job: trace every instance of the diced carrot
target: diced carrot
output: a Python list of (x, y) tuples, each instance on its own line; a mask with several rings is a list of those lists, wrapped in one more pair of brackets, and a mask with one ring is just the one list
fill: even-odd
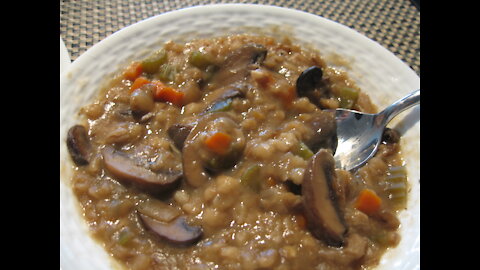
[(139, 77), (141, 75), (142, 71), (142, 66), (140, 62), (133, 62), (124, 72), (124, 78), (133, 81)]
[(161, 89), (159, 93), (159, 94), (162, 98), (164, 100), (178, 106), (182, 106), (183, 101), (184, 93), (176, 90), (174, 88), (168, 87), (166, 87)]
[(142, 76), (141, 76), (137, 78), (136, 78), (130, 88), (130, 92), (132, 92), (137, 89), (146, 84), (148, 84), (152, 82), (146, 78)]
[(359, 195), (355, 203), (355, 207), (359, 210), (363, 212), (368, 215), (373, 215), (379, 211), (381, 206), (382, 201), (380, 197), (372, 190), (368, 189), (363, 189), (359, 194)]
[(163, 101), (166, 102), (170, 102), (175, 105), (178, 106), (182, 106), (183, 102), (184, 93), (177, 90), (171, 87), (169, 87), (162, 83), (161, 81), (156, 80), (151, 82), (156, 85), (156, 89), (154, 95), (155, 100)]
[(221, 132), (217, 132), (212, 135), (206, 138), (204, 142), (207, 147), (207, 148), (216, 153), (222, 155), (227, 153), (229, 149), (230, 145), (232, 141), (232, 137), (228, 134)]

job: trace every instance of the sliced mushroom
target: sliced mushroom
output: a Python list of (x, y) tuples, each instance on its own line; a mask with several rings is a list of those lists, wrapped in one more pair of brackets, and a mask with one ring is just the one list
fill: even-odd
[(314, 66), (312, 66), (303, 71), (299, 76), (296, 82), (296, 86), (298, 94), (301, 96), (308, 94), (310, 92), (315, 90), (319, 85), (321, 81), (323, 76), (323, 72), (320, 67)]
[[(216, 112), (207, 114), (201, 117), (186, 139), (184, 145), (182, 153), (184, 175), (188, 183), (196, 188), (207, 182), (210, 178), (210, 176), (206, 169), (207, 167), (211, 172), (215, 172), (233, 166), (243, 152), (245, 145), (245, 139), (243, 134), (234, 120), (230, 116), (228, 113), (222, 112)], [(226, 155), (218, 156), (213, 155), (204, 149), (203, 142), (198, 139), (200, 134), (207, 131), (206, 130), (214, 121), (221, 122), (227, 125), (232, 129), (230, 134), (236, 134), (232, 143), (234, 146)]]
[(323, 72), (321, 68), (317, 66), (312, 66), (303, 71), (299, 76), (296, 82), (296, 87), (297, 93), (299, 97), (306, 97), (314, 104), (320, 107), (320, 99), (328, 96), (328, 94), (325, 87), (322, 87)]
[(366, 254), (369, 250), (369, 242), (368, 238), (357, 233), (351, 233), (346, 236), (345, 243), (343, 247), (341, 252), (335, 249), (327, 249), (322, 251), (319, 255), (322, 259), (328, 260), (335, 257), (335, 260), (338, 264), (338, 269), (347, 269), (352, 267), (352, 265), (359, 265), (359, 263), (364, 262), (363, 259)]
[(302, 185), (303, 204), (308, 228), (315, 237), (322, 240), (327, 244), (331, 246), (340, 247), (344, 244), (344, 238), (347, 231), (347, 227), (343, 215), (339, 208), (337, 200), (337, 196), (333, 188), (333, 183), (336, 177), (335, 172), (335, 162), (331, 151), (326, 149), (322, 149), (314, 155), (308, 164), (305, 173)]
[(308, 137), (304, 142), (315, 154), (319, 149), (324, 148), (332, 150), (333, 153), (335, 153), (337, 146), (338, 142), (337, 135), (337, 128), (336, 123), (335, 116), (334, 112), (326, 111), (319, 111), (314, 113), (311, 119), (310, 119), (305, 123), (311, 128), (311, 133), (307, 135)]
[(244, 87), (235, 87), (237, 88), (232, 88), (225, 90), (223, 94), (221, 95), (220, 99), (224, 100), (230, 98), (241, 98), (245, 97)]
[(203, 113), (220, 112), (229, 110), (233, 101), (234, 98), (241, 98), (245, 97), (245, 90), (244, 92), (245, 87), (237, 87), (229, 86), (223, 90), (219, 97), (214, 100), (211, 105), (210, 105), (205, 109)]
[(248, 44), (231, 53), (221, 65), (220, 65), (218, 70), (213, 77), (210, 83), (214, 89), (232, 84), (232, 83), (244, 80), (248, 77), (250, 70), (254, 69), (255, 64), (257, 65), (261, 64), (264, 60), (266, 56), (267, 52), (266, 48), (261, 45), (253, 44)]
[(121, 181), (128, 184), (132, 184), (149, 193), (157, 193), (171, 190), (174, 187), (178, 185), (182, 176), (182, 171), (174, 171), (162, 173), (155, 173), (148, 169), (141, 166), (137, 165), (133, 159), (129, 157), (126, 153), (116, 150), (112, 147), (106, 146), (102, 151), (104, 165), (108, 172), (110, 173)]
[(89, 159), (91, 148), (90, 142), (85, 127), (79, 125), (75, 125), (69, 129), (67, 136), (67, 147), (69, 151), (71, 157), (77, 166), (81, 166), (89, 164)]
[(199, 241), (203, 234), (202, 228), (198, 226), (191, 226), (187, 224), (185, 216), (180, 216), (168, 223), (162, 222), (152, 218), (146, 215), (139, 213), (141, 219), (146, 227), (157, 235), (162, 239), (172, 244), (181, 246), (185, 246), (194, 244)]
[(173, 141), (176, 147), (180, 150), (183, 148), (185, 140), (190, 133), (193, 127), (188, 125), (176, 124), (174, 124), (168, 128), (167, 132), (169, 136)]

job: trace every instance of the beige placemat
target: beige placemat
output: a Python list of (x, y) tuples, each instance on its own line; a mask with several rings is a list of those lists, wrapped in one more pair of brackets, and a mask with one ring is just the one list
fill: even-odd
[(420, 75), (420, 12), (411, 1), (407, 0), (285, 0), (245, 1), (213, 1), (179, 0), (161, 1), (131, 0), (95, 1), (81, 0), (83, 1), (60, 1), (60, 34), (66, 46), (73, 61), (92, 46), (108, 36), (124, 27), (144, 19), (169, 11), (191, 6), (218, 3), (247, 3), (273, 5), (301, 10), (327, 18), (352, 28), (377, 42), (392, 52), (413, 69), (416, 73)]

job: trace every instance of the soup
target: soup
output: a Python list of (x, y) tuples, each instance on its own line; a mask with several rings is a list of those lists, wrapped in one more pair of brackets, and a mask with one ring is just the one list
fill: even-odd
[(129, 269), (361, 269), (375, 266), (387, 248), (394, 247), (400, 242), (398, 212), (405, 208), (408, 188), (406, 170), (401, 156), (398, 131), (386, 129), (378, 154), (354, 173), (336, 168), (333, 156), (337, 146), (335, 116), (330, 110), (341, 107), (372, 113), (377, 110), (368, 97), (345, 73), (327, 65), (318, 51), (301, 47), (287, 38), (280, 39), (267, 36), (242, 34), (195, 40), (184, 44), (168, 42), (144, 59), (134, 61), (111, 80), (94, 101), (80, 110), (81, 120), (69, 130), (67, 144), (72, 159), (75, 164), (72, 186), (93, 236), (101, 242), (110, 255)]

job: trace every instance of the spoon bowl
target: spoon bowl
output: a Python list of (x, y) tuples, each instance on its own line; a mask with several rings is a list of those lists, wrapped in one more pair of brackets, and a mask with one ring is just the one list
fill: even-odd
[(382, 136), (386, 126), (393, 118), (401, 112), (414, 106), (420, 103), (420, 90), (416, 90), (408, 95), (392, 104), (379, 113), (375, 114), (369, 114), (347, 109), (337, 109), (335, 113), (337, 128), (338, 145), (334, 157), (337, 167), (346, 170), (354, 170), (365, 163), (374, 156), (381, 142)]

